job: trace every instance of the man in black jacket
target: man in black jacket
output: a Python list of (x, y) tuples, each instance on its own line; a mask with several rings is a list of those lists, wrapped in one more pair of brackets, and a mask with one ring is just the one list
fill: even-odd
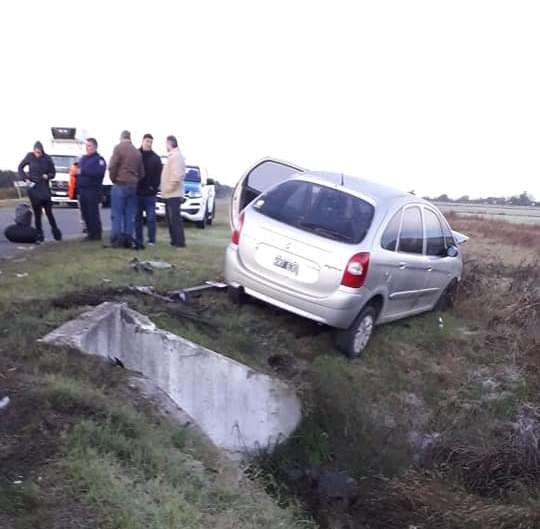
[(87, 236), (86, 240), (90, 241), (95, 240), (101, 240), (102, 236), (102, 227), (99, 208), (102, 196), (102, 183), (106, 169), (106, 163), (102, 156), (97, 152), (97, 140), (89, 137), (86, 141), (86, 155), (82, 156), (79, 162), (79, 172), (77, 176), (77, 186), (82, 217), (85, 223), (87, 230)]
[[(50, 156), (45, 153), (41, 142), (36, 141), (34, 145), (33, 151), (28, 153), (19, 165), (18, 170), (19, 177), (27, 182), (28, 186), (28, 195), (34, 212), (35, 220), (35, 226), (38, 233), (38, 243), (44, 241), (44, 236), (42, 226), (42, 213), (44, 209), (48, 219), (54, 239), (58, 241), (62, 239), (62, 235), (54, 217), (52, 210), (52, 203), (49, 183), (55, 176), (56, 172), (54, 164)], [(23, 171), (28, 166), (28, 172)]]
[(144, 249), (143, 236), (143, 214), (146, 214), (146, 218), (148, 230), (148, 244), (153, 246), (156, 241), (156, 195), (159, 189), (162, 167), (162, 163), (160, 157), (152, 150), (153, 138), (152, 134), (145, 134), (143, 138), (140, 150), (142, 156), (145, 173), (145, 177), (139, 181), (137, 189), (137, 196), (138, 204), (135, 227), (136, 243), (136, 249)]

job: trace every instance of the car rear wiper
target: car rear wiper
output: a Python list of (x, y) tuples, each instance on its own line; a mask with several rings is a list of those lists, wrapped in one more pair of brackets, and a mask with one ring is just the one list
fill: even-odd
[(353, 238), (351, 237), (326, 227), (320, 226), (319, 224), (308, 222), (303, 221), (299, 222), (299, 226), (309, 229), (316, 233), (318, 233), (322, 235), (326, 235), (337, 240), (344, 241), (353, 242)]

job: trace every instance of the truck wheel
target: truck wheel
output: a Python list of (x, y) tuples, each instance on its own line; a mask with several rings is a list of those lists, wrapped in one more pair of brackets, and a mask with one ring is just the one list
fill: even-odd
[(215, 201), (213, 205), (212, 212), (210, 213), (209, 211), (207, 214), (207, 222), (206, 220), (207, 225), (211, 226), (213, 222), (215, 214)]

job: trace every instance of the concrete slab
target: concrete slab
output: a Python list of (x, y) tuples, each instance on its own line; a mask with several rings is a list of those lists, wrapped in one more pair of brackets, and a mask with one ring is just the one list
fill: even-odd
[(282, 381), (176, 335), (160, 329), (145, 316), (131, 309), (125, 304), (106, 302), (76, 319), (66, 323), (40, 340), (46, 343), (72, 347), (89, 354), (120, 360), (126, 368), (142, 373), (172, 398), (175, 403), (189, 414), (216, 446), (235, 454), (249, 454), (261, 449), (271, 449), (294, 431), (301, 418), (301, 404), (294, 390)]

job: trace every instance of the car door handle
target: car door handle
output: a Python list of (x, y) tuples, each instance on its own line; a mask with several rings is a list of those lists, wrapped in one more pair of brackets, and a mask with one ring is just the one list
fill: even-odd
[(434, 269), (430, 266), (426, 268), (426, 271), (430, 272)]
[(399, 269), (403, 270), (407, 268), (407, 266), (405, 262), (400, 262), (399, 265)]

